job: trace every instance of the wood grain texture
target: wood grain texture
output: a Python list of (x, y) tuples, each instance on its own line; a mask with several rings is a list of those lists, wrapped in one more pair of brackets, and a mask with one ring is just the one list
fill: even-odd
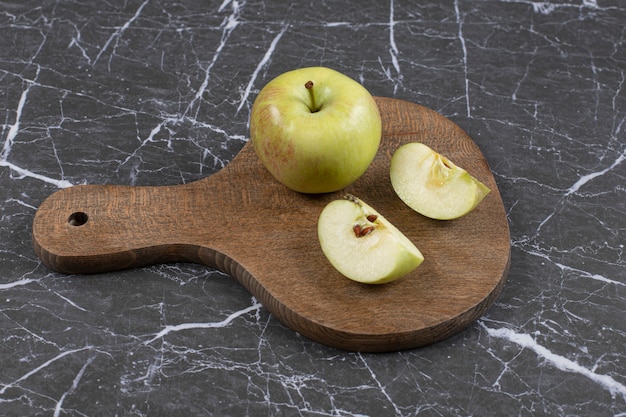
[[(366, 173), (352, 185), (340, 192), (320, 195), (307, 195), (293, 192), (275, 181), (259, 162), (250, 144), (246, 145), (228, 166), (216, 174), (195, 182), (175, 186), (143, 187), (100, 185), (76, 186), (58, 191), (43, 202), (35, 215), (32, 232), (35, 251), (48, 267), (67, 274), (90, 274), (160, 263), (184, 261), (200, 263), (217, 268), (233, 276), (275, 316), (292, 329), (318, 342), (346, 350), (376, 352), (400, 350), (431, 344), (461, 331), (486, 311), (498, 297), (508, 272), (510, 253), (509, 229), (501, 198), (487, 162), (476, 144), (457, 125), (434, 111), (410, 102), (386, 98), (376, 98), (383, 120), (383, 138), (378, 155)], [(376, 286), (357, 283), (342, 277), (328, 262), (320, 249), (317, 236), (317, 219), (323, 207), (329, 202), (342, 196), (346, 191), (354, 194), (375, 208), (409, 237), (426, 257), (424, 263), (409, 275), (395, 282)], [(487, 185), (492, 191), (473, 212), (457, 220), (439, 221), (428, 219), (412, 211), (394, 193), (389, 178), (389, 165), (392, 153), (403, 143), (421, 141), (448, 157)]]

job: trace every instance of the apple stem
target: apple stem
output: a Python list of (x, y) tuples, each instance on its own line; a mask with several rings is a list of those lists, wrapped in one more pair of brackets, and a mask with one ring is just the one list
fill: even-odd
[(317, 108), (316, 104), (315, 97), (313, 89), (314, 83), (310, 80), (306, 82), (304, 86), (308, 90), (311, 101), (310, 111), (314, 113), (319, 111), (321, 109)]

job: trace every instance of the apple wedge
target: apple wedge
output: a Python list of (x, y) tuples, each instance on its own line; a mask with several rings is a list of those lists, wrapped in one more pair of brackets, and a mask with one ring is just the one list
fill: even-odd
[(416, 142), (404, 145), (397, 149), (391, 158), (390, 173), (391, 183), (396, 193), (403, 202), (417, 212), (430, 218), (441, 220), (448, 220), (458, 218), (472, 211), (491, 190), (462, 168), (424, 144)]
[(390, 282), (407, 275), (421, 264), (424, 259), (422, 254), (408, 238), (374, 209), (355, 196), (348, 195), (343, 199), (331, 201), (322, 211), (318, 221), (318, 235), (321, 249), (331, 264), (342, 274), (348, 278), (362, 283), (379, 284)]

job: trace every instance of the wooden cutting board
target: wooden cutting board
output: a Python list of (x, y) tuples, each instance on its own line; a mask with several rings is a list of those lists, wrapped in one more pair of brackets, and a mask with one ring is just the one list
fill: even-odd
[[(499, 295), (508, 272), (510, 253), (509, 229), (501, 197), (486, 160), (473, 140), (455, 124), (438, 113), (416, 104), (389, 98), (376, 98), (383, 120), (383, 138), (378, 155), (366, 173), (352, 185), (340, 192), (320, 195), (306, 195), (291, 191), (273, 179), (258, 160), (249, 142), (230, 164), (219, 172), (201, 180), (176, 186), (144, 187), (105, 185), (81, 185), (57, 191), (42, 203), (34, 218), (33, 237), (35, 251), (47, 266), (62, 273), (73, 274), (99, 273), (161, 263), (184, 261), (200, 263), (220, 269), (235, 278), (276, 317), (293, 330), (321, 343), (346, 350), (377, 352), (414, 348), (441, 340), (464, 329), (487, 310)], [(320, 249), (317, 236), (317, 221), (322, 208), (333, 199), (341, 198), (346, 192), (356, 195), (375, 208), (409, 237), (423, 253), (425, 260), (413, 273), (397, 281), (381, 285), (360, 284), (344, 278), (329, 263)], [(437, 221), (426, 218), (409, 209), (394, 193), (389, 178), (389, 163), (393, 152), (403, 144), (415, 141), (424, 142), (466, 169), (493, 190), (474, 211), (455, 221)]]

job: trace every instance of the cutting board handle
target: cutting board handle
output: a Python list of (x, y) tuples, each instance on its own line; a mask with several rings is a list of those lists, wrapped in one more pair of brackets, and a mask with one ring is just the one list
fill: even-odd
[(33, 239), (36, 252), (48, 267), (64, 273), (97, 273), (131, 268), (150, 264), (183, 261), (210, 263), (206, 259), (214, 254), (201, 254), (194, 239), (203, 234), (202, 229), (209, 230), (211, 220), (219, 219), (214, 211), (209, 218), (192, 207), (197, 199), (207, 200), (207, 193), (203, 192), (201, 183), (184, 185), (152, 187), (145, 186), (95, 185), (80, 185), (58, 191), (47, 198), (38, 209), (33, 222)]

